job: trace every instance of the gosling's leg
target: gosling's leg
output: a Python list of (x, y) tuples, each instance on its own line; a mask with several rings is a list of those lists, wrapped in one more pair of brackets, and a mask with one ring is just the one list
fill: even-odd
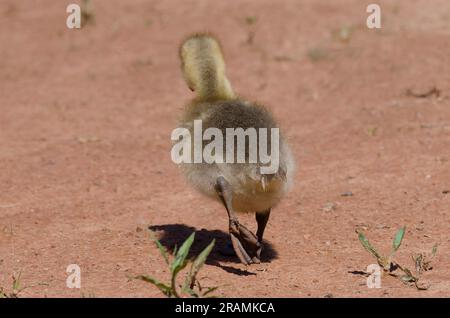
[(262, 249), (262, 244), (264, 231), (270, 215), (271, 209), (269, 209), (264, 211), (258, 212), (256, 212), (256, 219), (258, 227), (257, 229), (257, 233), (256, 235), (258, 240), (259, 246), (256, 253), (256, 257), (259, 262)]
[(260, 248), (258, 238), (250, 231), (245, 227), (239, 223), (232, 206), (232, 191), (230, 185), (223, 177), (218, 177), (216, 183), (216, 191), (223, 203), (227, 211), (229, 219), (229, 231), (234, 249), (241, 262), (247, 265), (253, 263), (253, 259), (256, 258), (256, 253)]

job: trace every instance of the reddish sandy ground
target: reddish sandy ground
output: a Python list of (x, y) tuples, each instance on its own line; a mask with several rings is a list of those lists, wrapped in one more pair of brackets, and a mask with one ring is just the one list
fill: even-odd
[[(225, 209), (190, 189), (170, 157), (170, 134), (184, 105), (192, 96), (180, 76), (177, 48), (182, 38), (192, 32), (208, 29), (218, 35), (224, 45), (229, 77), (239, 94), (270, 106), (290, 139), (298, 164), (295, 188), (274, 210), (266, 232), (267, 245), (263, 263), (246, 269), (233, 257), (224, 257), (215, 249), (200, 276), (206, 286), (221, 286), (215, 295), (235, 297), (322, 297), (328, 294), (338, 297), (413, 297), (450, 296), (450, 4), (449, 0), (382, 1), (382, 30), (370, 30), (365, 27), (367, 2), (355, 0), (255, 1), (110, 1), (95, 1), (95, 23), (76, 31), (65, 28), (66, 8), (71, 1), (0, 1), (0, 286), (10, 288), (12, 272), (22, 271), (22, 285), (46, 284), (24, 290), (22, 297), (79, 297), (83, 295), (147, 297), (161, 296), (158, 290), (143, 282), (127, 279), (127, 275), (145, 273), (167, 280), (168, 272), (146, 229), (151, 226), (168, 248), (180, 243), (193, 230), (198, 231), (193, 252), (201, 250), (212, 238), (218, 238), (218, 248), (227, 242), (227, 222)], [(435, 243), (439, 244), (432, 270), (422, 275), (431, 287), (421, 292), (391, 277), (383, 277), (381, 289), (368, 289), (365, 277), (351, 272), (365, 270), (374, 260), (360, 245), (354, 230), (361, 227), (379, 249), (388, 254), (395, 231), (404, 224), (408, 230), (398, 254), (399, 261), (412, 268), (411, 254), (430, 250)], [(79, 263), (82, 273), (82, 289), (66, 288), (66, 266)], [(405, 91), (425, 92), (435, 86), (442, 94), (420, 98), (409, 96)], [(254, 228), (253, 214), (241, 216), (244, 223)], [(350, 190), (354, 196), (341, 196)]]

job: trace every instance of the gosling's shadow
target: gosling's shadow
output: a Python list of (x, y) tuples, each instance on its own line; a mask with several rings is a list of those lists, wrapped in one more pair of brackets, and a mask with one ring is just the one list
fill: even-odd
[[(153, 225), (149, 226), (150, 230), (157, 232), (157, 237), (163, 246), (172, 252), (176, 246), (180, 247), (182, 243), (186, 240), (188, 236), (195, 232), (195, 240), (190, 250), (188, 257), (192, 258), (199, 254), (214, 238), (215, 240), (215, 245), (206, 262), (209, 265), (217, 266), (228, 272), (238, 275), (247, 276), (256, 274), (240, 269), (220, 264), (219, 262), (231, 262), (236, 264), (241, 263), (236, 255), (229, 256), (227, 255), (223, 255), (220, 251), (225, 249), (226, 246), (231, 242), (229, 234), (219, 230), (214, 230), (210, 231), (205, 229), (197, 230), (193, 227), (182, 224), (167, 224), (165, 225)], [(261, 261), (265, 263), (277, 258), (278, 254), (271, 243), (264, 240), (263, 243), (263, 248), (261, 257)]]

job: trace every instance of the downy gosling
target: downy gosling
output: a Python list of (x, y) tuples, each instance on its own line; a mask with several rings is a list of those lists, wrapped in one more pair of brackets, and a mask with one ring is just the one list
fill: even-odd
[[(228, 215), (229, 231), (233, 249), (243, 264), (260, 263), (264, 230), (268, 221), (271, 210), (287, 192), (292, 184), (294, 163), (288, 146), (280, 134), (275, 132), (279, 127), (269, 111), (262, 106), (242, 99), (236, 96), (225, 73), (225, 64), (220, 44), (214, 37), (208, 34), (196, 34), (184, 40), (179, 51), (183, 76), (189, 88), (197, 95), (186, 107), (178, 126), (190, 136), (198, 136), (200, 126), (200, 145), (189, 138), (185, 140), (182, 157), (190, 159), (178, 162), (189, 182), (197, 189), (208, 196), (218, 200), (224, 205)], [(261, 133), (258, 142), (250, 141), (250, 134), (244, 135), (244, 142), (235, 142), (235, 136), (228, 136), (226, 131), (231, 128), (235, 131), (252, 129), (257, 132), (265, 129), (267, 145), (261, 144)], [(255, 212), (257, 225), (256, 235), (239, 223), (236, 212)], [(266, 148), (265, 154), (278, 154), (276, 169), (269, 169), (270, 164), (259, 153)], [(197, 159), (204, 154), (198, 149), (210, 150), (210, 154), (220, 159), (212, 161)], [(209, 140), (217, 146), (208, 148)], [(206, 133), (212, 129), (216, 129), (215, 134)], [(171, 135), (174, 141), (181, 138)], [(204, 134), (211, 135), (205, 140)], [(230, 148), (226, 148), (225, 144), (231, 144)], [(223, 136), (224, 141), (216, 140)]]

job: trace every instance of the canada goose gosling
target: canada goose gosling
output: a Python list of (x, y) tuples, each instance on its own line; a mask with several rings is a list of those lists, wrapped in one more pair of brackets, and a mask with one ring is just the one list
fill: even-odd
[[(268, 221), (271, 209), (287, 192), (292, 182), (293, 172), (293, 161), (287, 145), (280, 136), (279, 145), (279, 169), (273, 174), (262, 174), (260, 168), (264, 165), (260, 162), (250, 163), (247, 151), (245, 157), (245, 163), (184, 163), (180, 164), (188, 180), (196, 188), (207, 195), (222, 202), (228, 212), (229, 226), (229, 232), (234, 250), (242, 263), (247, 264), (260, 262), (264, 230)], [(225, 64), (220, 45), (215, 38), (207, 34), (197, 34), (185, 39), (180, 48), (181, 69), (185, 80), (189, 88), (196, 93), (196, 97), (188, 104), (182, 116), (180, 126), (186, 128), (193, 134), (195, 120), (202, 120), (202, 131), (212, 127), (217, 128), (225, 134), (226, 128), (253, 128), (258, 129), (263, 128), (270, 129), (278, 127), (270, 112), (263, 107), (240, 99), (236, 96), (225, 73)], [(235, 211), (256, 211), (257, 231), (255, 235), (238, 221)], [(235, 142), (233, 150), (237, 151)]]

